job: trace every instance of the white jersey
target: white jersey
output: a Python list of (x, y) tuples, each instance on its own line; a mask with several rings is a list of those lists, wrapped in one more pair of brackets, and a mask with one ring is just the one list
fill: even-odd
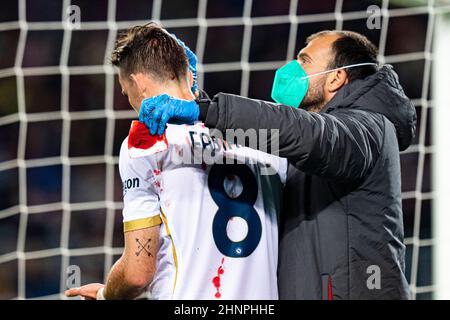
[[(192, 126), (182, 125), (169, 125), (164, 136), (160, 138), (150, 136), (147, 128), (138, 121), (133, 121), (129, 135), (122, 144), (119, 167), (124, 189), (124, 207), (123, 211), (125, 232), (161, 224), (156, 274), (149, 288), (154, 299), (278, 299), (277, 281), (278, 237), (277, 221), (281, 203), (281, 191), (286, 178), (287, 160), (244, 147), (231, 146), (219, 139), (210, 138), (209, 130), (200, 123)], [(226, 164), (232, 158), (239, 160), (233, 164)]]

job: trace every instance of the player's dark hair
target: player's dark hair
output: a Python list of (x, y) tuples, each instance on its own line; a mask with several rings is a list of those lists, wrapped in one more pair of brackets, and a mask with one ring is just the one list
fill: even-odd
[(138, 72), (150, 73), (154, 77), (163, 81), (168, 80), (181, 79), (187, 75), (188, 67), (188, 62), (184, 50), (172, 36), (158, 24), (152, 22), (142, 26), (136, 26), (129, 29), (124, 32), (120, 33), (111, 56), (111, 63), (119, 68), (127, 75)]
[[(374, 44), (364, 36), (356, 32), (348, 31), (326, 30), (313, 34), (307, 38), (306, 43), (307, 44), (316, 38), (326, 35), (334, 34), (340, 37), (332, 43), (332, 49), (335, 57), (329, 63), (328, 68), (331, 69), (342, 67), (348, 65), (369, 62), (377, 63), (377, 58), (378, 50)], [(356, 79), (363, 79), (377, 71), (377, 66), (373, 65), (368, 65), (359, 67), (345, 69), (350, 82)]]

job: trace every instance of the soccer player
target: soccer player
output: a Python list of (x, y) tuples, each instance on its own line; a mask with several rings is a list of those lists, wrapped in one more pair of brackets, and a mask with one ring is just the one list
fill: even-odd
[[(123, 255), (114, 265), (105, 284), (91, 284), (66, 291), (67, 296), (79, 295), (92, 299), (134, 299), (149, 289), (153, 299), (278, 299), (277, 281), (278, 237), (277, 223), (281, 191), (286, 178), (287, 162), (283, 159), (214, 138), (203, 124), (198, 122), (191, 125), (170, 125), (163, 137), (151, 136), (144, 124), (133, 120), (129, 134), (121, 146), (119, 166), (124, 192), (124, 219), (125, 247)], [(169, 96), (194, 102), (193, 88), (193, 75), (189, 72), (187, 58), (182, 45), (158, 25), (152, 23), (132, 28), (118, 38), (112, 57), (112, 63), (119, 68), (119, 82), (132, 107), (138, 112), (144, 99), (162, 94), (159, 103), (168, 103)], [(269, 166), (276, 174), (265, 174)]]

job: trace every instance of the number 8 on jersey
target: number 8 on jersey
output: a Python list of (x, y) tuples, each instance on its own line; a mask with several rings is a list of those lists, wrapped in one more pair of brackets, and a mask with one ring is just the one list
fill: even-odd
[[(227, 257), (240, 258), (248, 257), (257, 247), (261, 238), (262, 230), (262, 225), (258, 214), (254, 207), (258, 194), (258, 186), (256, 178), (250, 168), (244, 164), (216, 164), (212, 166), (208, 176), (208, 185), (211, 196), (218, 208), (213, 221), (213, 237), (218, 250)], [(248, 235), (241, 241), (235, 242), (230, 239), (227, 234), (227, 224), (232, 217), (240, 217), (246, 221), (248, 228)], [(225, 178), (235, 175), (242, 181), (242, 192), (235, 198), (230, 197), (227, 193), (224, 186)]]

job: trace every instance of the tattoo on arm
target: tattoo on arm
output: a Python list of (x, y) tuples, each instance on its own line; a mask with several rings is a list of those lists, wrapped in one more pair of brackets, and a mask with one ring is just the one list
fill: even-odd
[(143, 243), (145, 240), (141, 242), (138, 238), (136, 238), (137, 250), (135, 253), (137, 257), (138, 256), (144, 251), (146, 252), (148, 256), (152, 256), (151, 252), (150, 251), (150, 244), (151, 240), (150, 238), (146, 240), (146, 241), (143, 245)]

